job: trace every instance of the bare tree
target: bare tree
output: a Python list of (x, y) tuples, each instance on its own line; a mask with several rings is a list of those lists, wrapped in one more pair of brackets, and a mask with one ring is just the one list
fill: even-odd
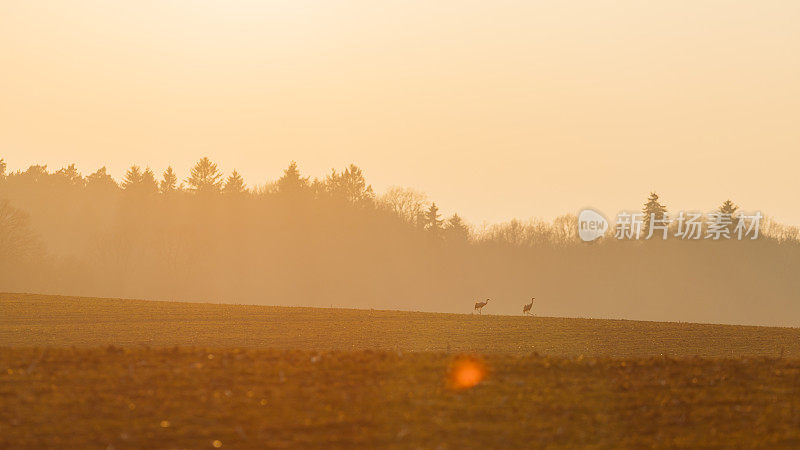
[(421, 214), (427, 209), (428, 199), (426, 195), (413, 189), (395, 186), (388, 189), (383, 195), (379, 197), (379, 204), (395, 214), (408, 223), (414, 223)]
[(7, 200), (0, 200), (0, 263), (11, 263), (34, 256), (41, 250), (37, 236), (31, 228), (29, 215), (25, 212), (12, 206)]

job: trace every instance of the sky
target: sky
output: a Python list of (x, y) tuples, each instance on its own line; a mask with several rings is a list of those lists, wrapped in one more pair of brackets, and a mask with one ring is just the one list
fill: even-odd
[(171, 165), (183, 176), (202, 155), (214, 159), (224, 171), (238, 170), (252, 187), (276, 179), (291, 160), (296, 160), (303, 172), (316, 178), (355, 162), (378, 192), (396, 184), (424, 191), (448, 213), (458, 212), (475, 224), (533, 217), (548, 219), (590, 206), (612, 216), (622, 209), (638, 209), (653, 189), (671, 210), (710, 210), (729, 197), (747, 211), (759, 210), (785, 223), (800, 225), (797, 195), (800, 189), (800, 1), (679, 1), (661, 2), (582, 0), (567, 2), (511, 1), (339, 1), (171, 0), (124, 2), (96, 1), (0, 1), (0, 154), (14, 171), (43, 163), (53, 170), (74, 162), (85, 175), (104, 165), (118, 179), (133, 163), (160, 171)]

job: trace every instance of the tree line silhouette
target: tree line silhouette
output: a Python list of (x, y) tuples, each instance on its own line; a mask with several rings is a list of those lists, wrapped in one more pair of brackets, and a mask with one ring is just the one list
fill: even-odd
[[(0, 159), (0, 291), (57, 293), (93, 296), (323, 306), (365, 307), (468, 312), (474, 298), (498, 298), (497, 312), (516, 313), (519, 301), (537, 296), (541, 314), (747, 323), (800, 322), (800, 307), (794, 299), (800, 285), (794, 275), (800, 267), (798, 229), (769, 221), (762, 225), (763, 238), (753, 242), (626, 242), (608, 238), (587, 245), (577, 238), (577, 217), (568, 213), (553, 220), (514, 220), (501, 224), (470, 226), (457, 214), (443, 217), (437, 204), (416, 190), (396, 186), (376, 195), (359, 167), (352, 165), (319, 179), (303, 176), (293, 161), (276, 181), (250, 187), (236, 170), (226, 176), (209, 158), (201, 158), (183, 179), (170, 167), (158, 176), (151, 169), (132, 166), (118, 183), (104, 167), (84, 177), (73, 164), (52, 172), (40, 164), (11, 173)], [(665, 213), (667, 209), (651, 196), (643, 208)], [(728, 200), (719, 209), (735, 213), (737, 206)], [(509, 299), (508, 311), (503, 310), (502, 298)], [(751, 301), (757, 295), (761, 309)]]

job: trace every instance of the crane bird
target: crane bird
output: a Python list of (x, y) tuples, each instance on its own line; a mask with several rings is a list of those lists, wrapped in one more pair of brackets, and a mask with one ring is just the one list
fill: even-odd
[(487, 305), (490, 299), (487, 298), (486, 301), (482, 302), (476, 302), (474, 308), (474, 310), (478, 310), (479, 314), (481, 314), (482, 308)]
[(523, 314), (530, 314), (531, 309), (535, 298), (531, 298), (531, 300), (529, 304), (527, 304), (523, 305)]

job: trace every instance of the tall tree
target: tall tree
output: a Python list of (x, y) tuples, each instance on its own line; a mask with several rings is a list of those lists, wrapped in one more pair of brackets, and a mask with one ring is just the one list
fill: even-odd
[(158, 192), (158, 183), (155, 176), (154, 172), (150, 168), (146, 168), (142, 176), (142, 188), (143, 192), (150, 194), (154, 194)]
[(34, 232), (30, 224), (30, 219), (27, 213), (10, 205), (9, 200), (0, 200), (0, 264), (12, 264), (18, 261), (35, 255), (38, 250), (40, 250), (38, 238)]
[(139, 166), (133, 165), (127, 170), (124, 179), (123, 177), (122, 187), (126, 190), (132, 189), (141, 183), (143, 179), (143, 175), (141, 170)]
[(413, 224), (419, 215), (424, 212), (427, 201), (426, 195), (412, 189), (397, 187), (391, 187), (380, 197), (379, 201), (381, 205), (402, 219), (406, 222)]
[(362, 170), (353, 164), (352, 164), (342, 172), (338, 174), (334, 169), (326, 180), (326, 184), (327, 192), (336, 198), (344, 199), (352, 203), (364, 206), (371, 203), (374, 199), (375, 195), (371, 185), (367, 185)]
[(31, 165), (26, 171), (20, 174), (23, 179), (27, 182), (34, 184), (39, 184), (45, 182), (51, 176), (47, 169), (47, 165)]
[(435, 234), (439, 234), (442, 230), (443, 225), (444, 221), (440, 218), (439, 209), (434, 202), (425, 213), (425, 228), (430, 232)]
[(95, 190), (113, 190), (118, 189), (118, 185), (111, 175), (107, 173), (106, 167), (104, 166), (86, 177), (86, 187)]
[(168, 165), (168, 168), (163, 172), (162, 179), (159, 185), (159, 190), (161, 194), (167, 195), (173, 193), (177, 191), (177, 183), (178, 179), (172, 167)]
[(659, 197), (655, 192), (651, 192), (642, 210), (643, 214), (642, 232), (644, 236), (647, 236), (650, 228), (651, 217), (653, 217), (657, 220), (664, 220), (667, 212), (667, 207), (659, 202)]
[(572, 243), (580, 242), (578, 238), (578, 217), (573, 214), (567, 214), (556, 217), (553, 221), (551, 227), (549, 227), (550, 233), (549, 240), (553, 243), (560, 245), (568, 245)]
[(413, 222), (417, 231), (425, 231), (427, 222), (426, 215), (426, 210), (420, 210), (416, 212), (416, 216)]
[(288, 167), (284, 171), (283, 175), (277, 180), (276, 185), (277, 192), (284, 194), (295, 194), (309, 190), (309, 181), (308, 177), (301, 177), (296, 161), (291, 161)]
[(151, 169), (147, 167), (143, 172), (138, 166), (133, 165), (126, 173), (122, 186), (125, 191), (138, 194), (153, 194), (158, 192), (158, 184), (155, 179), (155, 175)]
[(219, 193), (222, 185), (222, 173), (218, 168), (216, 164), (212, 162), (209, 158), (203, 157), (190, 171), (190, 176), (186, 181), (194, 192), (201, 194), (210, 194)]
[(3, 158), (2, 160), (0, 157), (0, 180), (5, 179), (6, 175), (5, 172), (7, 167), (6, 163)]
[(227, 179), (223, 189), (223, 193), (227, 195), (241, 195), (246, 193), (247, 191), (244, 180), (238, 172), (235, 169)]
[(722, 204), (718, 210), (720, 214), (726, 215), (726, 218), (729, 218), (731, 223), (727, 225), (727, 227), (729, 234), (732, 234), (735, 227), (735, 215), (739, 207), (733, 203), (729, 198)]
[(463, 220), (458, 214), (453, 214), (447, 221), (445, 225), (445, 233), (446, 239), (456, 242), (466, 242), (469, 238), (469, 228)]
[(83, 177), (77, 169), (75, 164), (70, 164), (68, 167), (60, 169), (54, 174), (57, 180), (69, 186), (76, 187), (82, 187), (85, 185), (85, 181)]
[(719, 207), (718, 212), (722, 214), (727, 214), (733, 217), (736, 212), (739, 208), (738, 206), (734, 204), (731, 200), (727, 200)]

